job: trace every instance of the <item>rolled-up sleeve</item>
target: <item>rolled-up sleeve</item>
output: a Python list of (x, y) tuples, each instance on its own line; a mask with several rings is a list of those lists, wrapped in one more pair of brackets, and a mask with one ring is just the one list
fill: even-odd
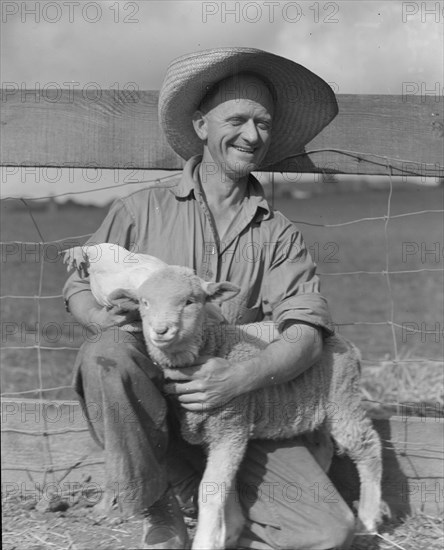
[(265, 303), (271, 314), (273, 320), (281, 331), (284, 322), (291, 320), (310, 324), (322, 329), (328, 335), (333, 333), (333, 325), (326, 299), (320, 293), (320, 283), (316, 271), (316, 266), (307, 249), (300, 232), (293, 226), (289, 226), (284, 229), (275, 242), (272, 258), (264, 280), (265, 285), (264, 292)]
[[(99, 228), (85, 244), (92, 245), (106, 242), (116, 244), (130, 250), (134, 246), (136, 237), (135, 224), (135, 218), (122, 201), (118, 199), (112, 205), (107, 215)], [(74, 294), (84, 291), (90, 291), (89, 277), (81, 278), (76, 270), (65, 283), (63, 290), (63, 296), (68, 310), (68, 301)]]

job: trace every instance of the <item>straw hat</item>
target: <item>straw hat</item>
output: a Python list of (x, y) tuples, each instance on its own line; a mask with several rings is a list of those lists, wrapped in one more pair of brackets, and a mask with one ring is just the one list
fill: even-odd
[(258, 49), (238, 47), (225, 47), (196, 52), (179, 57), (170, 63), (159, 95), (159, 120), (169, 144), (178, 155), (187, 160), (192, 156), (202, 153), (202, 143), (196, 134), (192, 122), (192, 115), (197, 110), (208, 91), (218, 82), (230, 76), (243, 72), (254, 73), (272, 85), (276, 101), (273, 119), (273, 131), (270, 147), (260, 167), (272, 165), (283, 159), (301, 152), (306, 144), (310, 141), (336, 116), (338, 109), (333, 91), (326, 82), (306, 68), (290, 60)]

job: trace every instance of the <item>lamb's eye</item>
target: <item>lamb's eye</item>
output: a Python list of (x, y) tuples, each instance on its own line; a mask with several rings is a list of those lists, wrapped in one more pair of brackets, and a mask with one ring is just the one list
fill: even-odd
[(188, 306), (194, 303), (194, 301), (190, 299), (186, 301), (185, 306)]
[(141, 300), (142, 305), (146, 308), (149, 308), (149, 303), (147, 299), (143, 298)]

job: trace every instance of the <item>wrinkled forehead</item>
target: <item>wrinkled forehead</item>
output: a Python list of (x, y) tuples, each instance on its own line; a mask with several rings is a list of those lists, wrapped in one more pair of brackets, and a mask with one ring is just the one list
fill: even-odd
[(246, 99), (260, 104), (268, 110), (272, 114), (274, 110), (274, 100), (275, 94), (271, 83), (267, 82), (261, 77), (253, 73), (244, 72), (224, 79), (215, 84), (207, 94), (201, 103), (199, 109), (205, 113), (228, 101)]

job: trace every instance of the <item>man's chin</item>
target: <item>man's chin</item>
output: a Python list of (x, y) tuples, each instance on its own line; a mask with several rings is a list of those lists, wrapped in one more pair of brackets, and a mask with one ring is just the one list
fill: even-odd
[(259, 164), (255, 159), (249, 160), (251, 161), (245, 160), (246, 161), (240, 160), (236, 160), (236, 162), (231, 162), (226, 165), (226, 171), (230, 176), (234, 176), (237, 179), (239, 179), (249, 175), (252, 172), (258, 170)]

